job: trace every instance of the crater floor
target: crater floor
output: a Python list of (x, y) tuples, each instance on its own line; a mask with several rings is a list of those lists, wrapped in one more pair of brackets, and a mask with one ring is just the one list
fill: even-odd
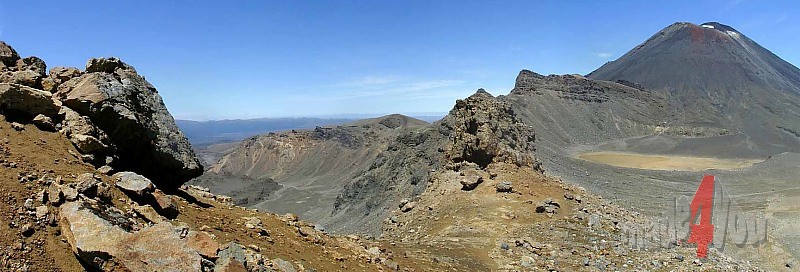
[(736, 159), (705, 157), (662, 155), (644, 154), (624, 152), (618, 152), (601, 151), (583, 153), (576, 155), (580, 159), (597, 163), (620, 167), (655, 170), (700, 171), (711, 169), (729, 170), (734, 169), (740, 169), (749, 167), (756, 163), (762, 162), (765, 160), (757, 159)]

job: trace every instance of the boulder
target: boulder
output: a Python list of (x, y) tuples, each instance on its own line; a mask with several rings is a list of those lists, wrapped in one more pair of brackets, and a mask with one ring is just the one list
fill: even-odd
[(11, 110), (25, 113), (31, 116), (35, 116), (41, 114), (45, 116), (52, 117), (56, 115), (59, 112), (60, 106), (53, 102), (51, 93), (16, 84), (4, 83), (0, 83), (0, 111), (4, 111)]
[(82, 134), (75, 134), (70, 137), (71, 143), (83, 154), (87, 154), (102, 153), (106, 151), (109, 147), (100, 140), (93, 136)]
[(48, 202), (53, 205), (56, 206), (60, 205), (63, 199), (64, 199), (64, 195), (61, 189), (62, 186), (55, 183), (51, 183), (47, 189), (47, 192)]
[(23, 131), (25, 128), (26, 127), (22, 124), (16, 122), (12, 122), (11, 125), (12, 128), (17, 131)]
[(408, 212), (415, 208), (416, 204), (416, 203), (412, 201), (413, 202), (408, 202), (403, 205), (402, 204), (401, 211), (404, 212)]
[(202, 258), (199, 254), (188, 246), (186, 239), (182, 239), (174, 226), (167, 222), (163, 222), (143, 229), (133, 235), (127, 237), (118, 246), (121, 250), (121, 254), (117, 257), (117, 261), (124, 265), (124, 267), (131, 271), (201, 271)]
[(251, 229), (259, 228), (262, 227), (262, 222), (259, 218), (255, 217), (244, 217), (242, 218), (246, 220), (245, 223), (245, 227)]
[(57, 90), (58, 85), (57, 84), (52, 78), (47, 77), (42, 79), (41, 80), (41, 89), (47, 92), (52, 93), (56, 92)]
[(125, 230), (121, 227), (113, 224), (97, 215), (95, 211), (85, 207), (83, 202), (71, 202), (61, 206), (59, 214), (61, 230), (68, 242), (74, 254), (75, 254), (89, 264), (101, 269), (112, 256), (120, 256), (120, 251), (119, 244), (133, 235)]
[(59, 66), (52, 68), (49, 72), (49, 77), (55, 80), (59, 83), (62, 83), (79, 76), (83, 73), (79, 69), (72, 67), (63, 67)]
[(178, 206), (171, 200), (170, 196), (164, 193), (160, 189), (155, 189), (152, 194), (153, 199), (157, 209), (158, 209), (159, 213), (169, 218), (174, 218), (179, 214)]
[(53, 122), (52, 118), (46, 116), (42, 114), (39, 114), (34, 117), (33, 122), (40, 130), (47, 131), (55, 131), (55, 125)]
[(97, 191), (97, 187), (100, 182), (100, 180), (91, 173), (85, 173), (77, 176), (77, 181), (76, 190), (80, 193), (91, 197), (95, 195)]
[(117, 69), (132, 69), (134, 68), (126, 64), (119, 59), (114, 57), (108, 58), (93, 58), (87, 61), (86, 68), (87, 73), (99, 72), (112, 73)]
[(133, 68), (117, 59), (93, 59), (88, 62), (85, 74), (68, 80), (59, 86), (56, 95), (63, 103), (81, 114), (90, 118), (93, 124), (107, 133), (112, 143), (116, 146), (118, 159), (115, 163), (115, 169), (134, 171), (156, 181), (158, 187), (167, 190), (177, 189), (188, 180), (202, 174), (202, 168), (188, 141), (176, 125), (155, 88), (136, 72)]
[(47, 216), (49, 214), (49, 210), (47, 206), (42, 205), (36, 207), (35, 210), (36, 219), (39, 220), (44, 220)]
[(124, 191), (138, 196), (143, 197), (148, 194), (155, 189), (154, 185), (150, 180), (145, 177), (132, 172), (119, 172), (112, 176), (116, 181), (116, 186)]
[(66, 238), (73, 252), (86, 263), (102, 271), (122, 270), (135, 271), (200, 271), (202, 259), (197, 253), (188, 246), (186, 240), (181, 238), (176, 228), (166, 222), (147, 227), (138, 232), (130, 233), (130, 225), (126, 225), (125, 221), (113, 218), (125, 218), (122, 214), (114, 209), (105, 209), (87, 202), (78, 201), (63, 204), (59, 215), (61, 222), (61, 231)]
[(220, 260), (229, 259), (233, 259), (243, 263), (247, 262), (246, 261), (245, 251), (244, 247), (234, 242), (229, 242), (225, 248), (220, 251), (218, 255)]
[(507, 181), (503, 181), (495, 185), (495, 188), (498, 193), (499, 192), (508, 193), (513, 191), (513, 187), (511, 182)]
[(475, 175), (468, 175), (464, 177), (463, 177), (460, 182), (462, 186), (462, 190), (467, 191), (469, 191), (475, 189), (479, 184), (483, 182), (483, 178), (481, 176)]
[(114, 148), (109, 139), (106, 133), (95, 126), (88, 117), (83, 116), (68, 107), (62, 107), (58, 114), (63, 116), (62, 126), (63, 132), (70, 140), (79, 151), (85, 154), (92, 154), (103, 155), (112, 152)]
[(79, 69), (72, 67), (55, 67), (50, 70), (49, 75), (41, 80), (42, 89), (49, 92), (53, 93), (57, 91), (59, 86), (70, 79), (80, 76), (82, 73)]
[(16, 63), (20, 58), (19, 54), (10, 46), (4, 42), (0, 40), (0, 61), (4, 65), (8, 67), (13, 67)]
[(30, 56), (32, 57), (28, 57), (21, 59), (17, 60), (16, 65), (18, 71), (31, 71), (35, 73), (40, 77), (44, 77), (47, 71), (45, 62), (39, 58), (34, 56)]
[(23, 206), (26, 210), (30, 211), (35, 209), (34, 205), (35, 201), (31, 198), (25, 200)]
[(202, 256), (206, 258), (212, 259), (216, 259), (218, 257), (219, 243), (209, 234), (205, 232), (201, 231), (190, 231), (187, 236), (187, 242), (188, 246), (198, 252)]
[(560, 207), (560, 204), (556, 201), (550, 198), (548, 198), (535, 208), (537, 213), (542, 213), (555, 214)]
[(38, 73), (34, 71), (28, 70), (21, 70), (23, 71), (14, 72), (11, 77), (10, 81), (6, 81), (9, 83), (13, 83), (21, 85), (38, 89), (42, 89), (41, 80), (42, 82), (42, 76)]
[(164, 222), (164, 218), (159, 215), (152, 206), (148, 205), (141, 206), (134, 203), (134, 204), (130, 205), (134, 212), (142, 218), (148, 221), (156, 224)]
[(78, 197), (78, 192), (74, 187), (66, 186), (61, 186), (61, 191), (66, 201), (73, 201), (77, 199)]

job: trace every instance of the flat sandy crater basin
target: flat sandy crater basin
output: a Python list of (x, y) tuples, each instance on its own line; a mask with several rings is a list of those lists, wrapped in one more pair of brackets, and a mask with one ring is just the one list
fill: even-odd
[(682, 171), (701, 171), (709, 169), (719, 169), (723, 170), (740, 169), (749, 167), (756, 163), (763, 162), (763, 159), (727, 159), (708, 157), (675, 156), (669, 155), (656, 155), (622, 152), (601, 151), (597, 152), (589, 152), (578, 154), (578, 158), (584, 160), (597, 163), (620, 167), (631, 168), (654, 170), (665, 170), (669, 171), (673, 170)]

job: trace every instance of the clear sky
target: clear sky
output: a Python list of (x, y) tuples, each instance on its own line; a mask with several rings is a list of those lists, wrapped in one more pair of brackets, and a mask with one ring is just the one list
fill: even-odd
[(3, 1), (0, 5), (0, 38), (13, 46), (22, 56), (35, 55), (45, 60), (49, 66), (74, 66), (82, 68), (89, 57), (117, 56), (133, 66), (156, 86), (175, 118), (199, 120), (234, 118), (442, 112), (448, 111), (456, 99), (468, 96), (479, 87), (496, 95), (508, 94), (520, 69), (528, 69), (544, 74), (587, 74), (607, 61), (617, 58), (661, 29), (676, 21), (699, 23), (717, 21), (732, 26), (791, 63), (800, 65), (800, 1), (769, 2), (763, 1), (366, 1)]

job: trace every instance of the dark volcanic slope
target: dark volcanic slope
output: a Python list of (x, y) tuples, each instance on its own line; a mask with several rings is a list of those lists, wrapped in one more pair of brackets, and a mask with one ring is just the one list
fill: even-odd
[(523, 120), (534, 127), (539, 135), (540, 148), (561, 147), (598, 143), (611, 140), (653, 134), (662, 123), (667, 120), (665, 112), (667, 107), (665, 96), (638, 88), (611, 82), (591, 80), (579, 76), (567, 75), (543, 76), (524, 69), (518, 76), (513, 90), (505, 99), (511, 102), (517, 115)]
[(786, 151), (800, 151), (800, 75), (800, 69), (783, 60), (733, 28), (717, 23), (707, 23), (700, 25), (688, 23), (676, 23), (658, 32), (645, 42), (618, 59), (608, 63), (588, 75), (589, 78), (612, 81), (625, 80), (640, 84), (646, 88), (661, 92), (669, 97), (671, 118), (670, 122), (701, 126), (721, 127), (746, 136), (750, 152), (763, 155), (770, 155)]

